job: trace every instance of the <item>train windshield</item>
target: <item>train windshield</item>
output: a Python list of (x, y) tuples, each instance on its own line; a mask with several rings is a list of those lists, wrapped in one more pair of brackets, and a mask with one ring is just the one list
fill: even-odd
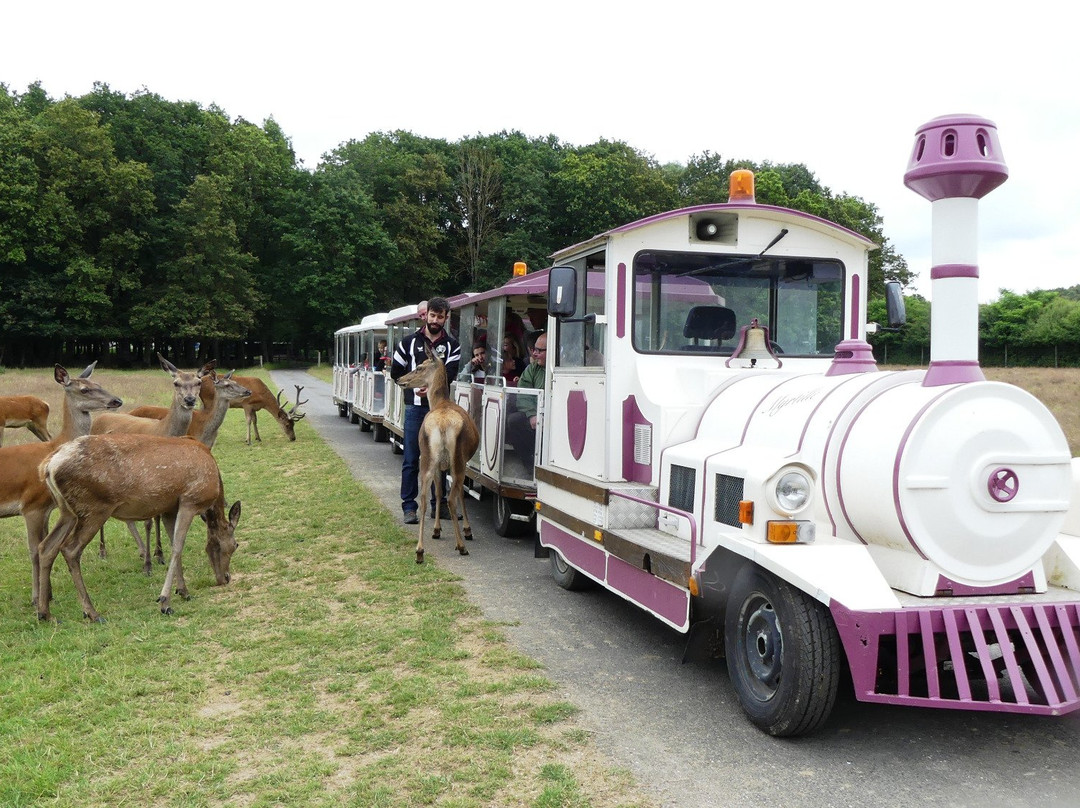
[(768, 328), (775, 352), (799, 356), (833, 356), (836, 344), (843, 339), (843, 305), (844, 271), (841, 262), (825, 259), (802, 259), (652, 251), (639, 252), (634, 261), (634, 347), (641, 353), (678, 353), (690, 351), (728, 355), (738, 343), (741, 330), (754, 319)]

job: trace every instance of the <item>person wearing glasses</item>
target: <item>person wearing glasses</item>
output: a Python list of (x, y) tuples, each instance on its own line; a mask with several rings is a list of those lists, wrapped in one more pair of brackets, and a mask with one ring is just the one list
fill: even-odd
[[(516, 410), (509, 415), (507, 422), (507, 437), (529, 474), (533, 474), (537, 420), (537, 398), (531, 395), (517, 396)], [(530, 363), (522, 373), (516, 386), (520, 389), (544, 390), (546, 381), (546, 366), (547, 342), (546, 333), (541, 331), (532, 336), (532, 346), (530, 350)]]

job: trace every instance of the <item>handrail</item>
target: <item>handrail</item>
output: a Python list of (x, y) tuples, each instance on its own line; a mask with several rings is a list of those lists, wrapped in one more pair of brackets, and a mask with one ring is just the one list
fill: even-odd
[(691, 534), (690, 544), (691, 548), (690, 564), (692, 568), (695, 562), (698, 531), (696, 520), (693, 514), (682, 510), (644, 499), (612, 489), (608, 489), (608, 494), (618, 497), (665, 512), (681, 517), (685, 517), (690, 524)]

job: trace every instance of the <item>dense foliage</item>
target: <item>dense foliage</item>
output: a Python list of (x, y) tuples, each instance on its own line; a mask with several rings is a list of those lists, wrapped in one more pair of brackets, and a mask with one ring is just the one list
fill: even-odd
[[(753, 164), (706, 151), (683, 164), (662, 164), (619, 141), (572, 146), (551, 135), (539, 138), (508, 131), (450, 142), (401, 131), (376, 133), (342, 143), (311, 170), (298, 162), (287, 136), (271, 118), (258, 126), (212, 106), (167, 100), (146, 90), (127, 96), (100, 83), (83, 97), (52, 100), (39, 84), (19, 93), (0, 87), (0, 365), (46, 364), (82, 354), (123, 364), (148, 364), (157, 348), (171, 349), (190, 361), (208, 355), (239, 361), (327, 349), (333, 331), (368, 314), (431, 296), (489, 287), (505, 280), (515, 260), (542, 268), (553, 251), (618, 225), (668, 209), (727, 199), (727, 177), (734, 168), (754, 169), (759, 202), (801, 209), (839, 223), (883, 245), (871, 255), (870, 295), (880, 295), (885, 277), (910, 283), (911, 272), (884, 235), (875, 205), (828, 189), (804, 165)], [(1038, 299), (1007, 297), (985, 317), (989, 343), (1011, 351), (1070, 340), (1078, 320), (1076, 299), (1048, 292)], [(880, 335), (895, 354), (920, 350), (919, 301), (912, 300), (912, 326), (902, 335)]]

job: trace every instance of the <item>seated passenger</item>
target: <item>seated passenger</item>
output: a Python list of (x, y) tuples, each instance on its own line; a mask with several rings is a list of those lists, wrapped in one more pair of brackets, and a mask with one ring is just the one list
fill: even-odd
[(503, 361), (501, 372), (508, 386), (517, 385), (520, 377), (527, 367), (526, 361), (520, 357), (518, 343), (510, 336), (505, 336), (503, 342)]
[(476, 382), (483, 382), (485, 378), (486, 352), (486, 346), (482, 344), (473, 347), (472, 354), (472, 358), (464, 367), (458, 377), (460, 381), (468, 381), (471, 379)]
[[(527, 472), (531, 475), (533, 471), (538, 417), (537, 412), (537, 399), (532, 396), (519, 396), (517, 400), (517, 409), (507, 417), (507, 439), (524, 464)], [(546, 334), (539, 331), (531, 351), (532, 361), (521, 375), (518, 385), (520, 389), (543, 390), (545, 386), (546, 370)]]

